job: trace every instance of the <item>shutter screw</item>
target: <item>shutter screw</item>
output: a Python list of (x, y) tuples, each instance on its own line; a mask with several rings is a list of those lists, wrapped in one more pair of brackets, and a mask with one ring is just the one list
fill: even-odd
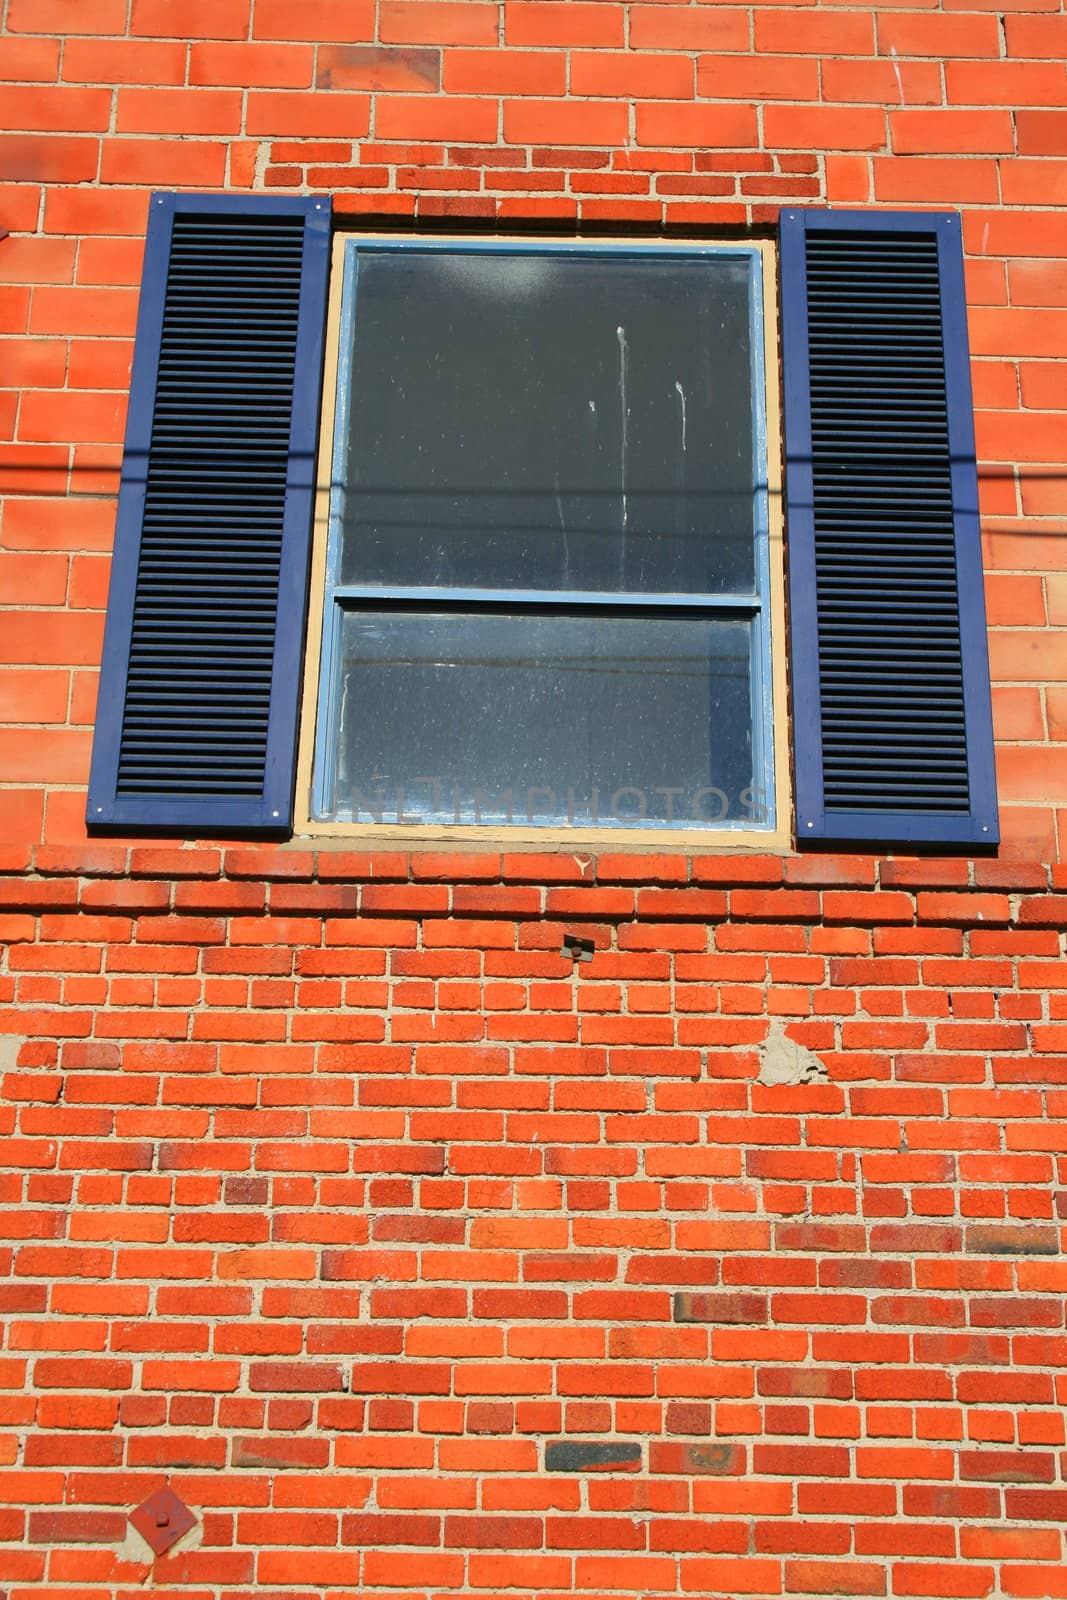
[(272, 813), (273, 817), (278, 817), (280, 814), (279, 810), (275, 809)]
[(809, 820), (806, 825), (809, 829), (813, 827), (813, 821)]

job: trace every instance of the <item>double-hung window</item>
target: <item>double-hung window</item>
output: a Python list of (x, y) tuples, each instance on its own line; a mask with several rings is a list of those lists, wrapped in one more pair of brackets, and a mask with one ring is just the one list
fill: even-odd
[(152, 199), (87, 814), (91, 828), (212, 835), (308, 831), (489, 829), (712, 844), (817, 842), (993, 845), (997, 828), (959, 217), (934, 213), (786, 212), (771, 243), (339, 236), (331, 253), (329, 202), (288, 197), (163, 195)]
[(772, 830), (775, 816), (771, 617), (771, 520), (766, 409), (767, 256), (760, 247), (341, 238), (333, 262), (342, 286), (336, 377), (323, 455), (332, 461), (311, 812), (318, 823)]

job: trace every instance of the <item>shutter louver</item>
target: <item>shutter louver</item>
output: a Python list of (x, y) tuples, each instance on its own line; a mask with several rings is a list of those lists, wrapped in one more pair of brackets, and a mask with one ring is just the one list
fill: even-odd
[(283, 831), (290, 826), (299, 660), (303, 636), (323, 326), (328, 211), (322, 202), (156, 197), (149, 235), (119, 523), (88, 817), (90, 824), (191, 832)]
[(786, 381), (787, 506), (799, 839), (994, 843), (997, 837), (973, 450), (958, 220), (939, 216), (893, 217), (878, 214), (792, 213), (783, 222), (783, 310)]

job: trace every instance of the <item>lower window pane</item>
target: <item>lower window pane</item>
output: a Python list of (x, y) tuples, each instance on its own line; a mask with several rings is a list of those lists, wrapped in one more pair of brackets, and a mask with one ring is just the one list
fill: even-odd
[(746, 618), (465, 611), (348, 611), (343, 618), (339, 740), (331, 817), (355, 822), (476, 823), (539, 826), (699, 826), (763, 822), (763, 797), (753, 790), (751, 679), (752, 621)]

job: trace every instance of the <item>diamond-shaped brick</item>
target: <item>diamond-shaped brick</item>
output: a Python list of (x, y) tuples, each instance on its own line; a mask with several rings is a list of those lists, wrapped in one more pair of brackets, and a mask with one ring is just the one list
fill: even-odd
[(161, 1555), (196, 1524), (196, 1518), (169, 1486), (164, 1486), (152, 1494), (130, 1514), (130, 1521), (157, 1556)]

